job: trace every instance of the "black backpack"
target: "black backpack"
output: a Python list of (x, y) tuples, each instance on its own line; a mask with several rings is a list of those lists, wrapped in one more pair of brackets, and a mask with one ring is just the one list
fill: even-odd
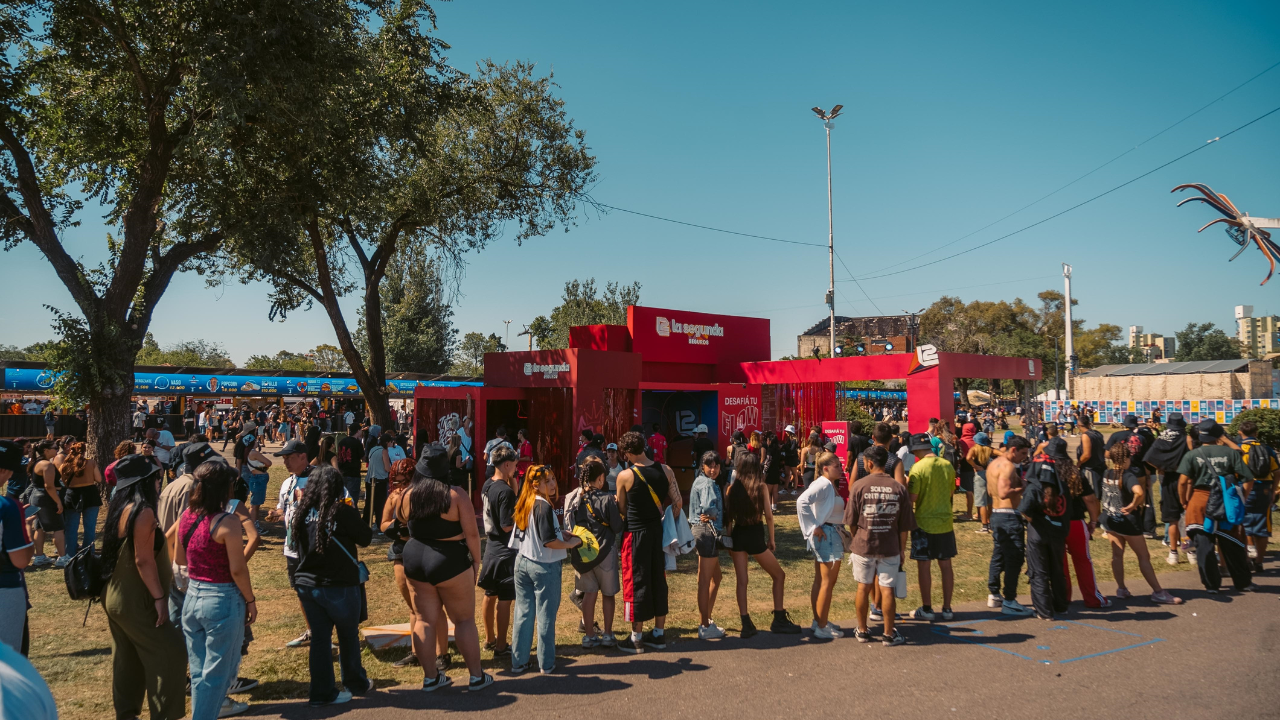
[(64, 568), (64, 579), (71, 600), (95, 600), (100, 598), (104, 590), (105, 582), (102, 576), (102, 565), (91, 543), (80, 549)]
[(1242, 447), (1245, 463), (1255, 479), (1263, 479), (1270, 475), (1270, 452), (1262, 443), (1253, 439), (1243, 441)]

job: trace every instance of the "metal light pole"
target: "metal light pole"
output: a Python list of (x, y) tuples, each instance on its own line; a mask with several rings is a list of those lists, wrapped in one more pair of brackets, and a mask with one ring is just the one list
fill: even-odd
[(1065, 341), (1066, 371), (1064, 379), (1064, 383), (1066, 390), (1066, 401), (1070, 403), (1070, 379), (1074, 373), (1076, 360), (1074, 355), (1073, 342), (1072, 304), (1071, 281), (1072, 267), (1068, 264), (1062, 263), (1065, 286), (1065, 301), (1064, 305), (1065, 327)]
[(829, 309), (830, 341), (829, 356), (834, 358), (836, 345), (835, 338), (834, 279), (833, 209), (832, 190), (831, 153), (831, 131), (834, 119), (839, 116), (843, 106), (837, 104), (828, 113), (817, 107), (811, 108), (823, 122), (826, 133), (828, 177), (828, 210), (829, 232), (829, 288), (827, 292), (826, 299)]
[(1055, 387), (1054, 385), (1055, 393), (1054, 400), (1060, 400), (1061, 396), (1059, 375), (1060, 371), (1059, 360), (1059, 342), (1060, 338), (1055, 336), (1054, 338), (1055, 342)]
[(512, 320), (504, 320), (505, 328), (505, 340), (504, 344), (509, 348), (509, 326)]

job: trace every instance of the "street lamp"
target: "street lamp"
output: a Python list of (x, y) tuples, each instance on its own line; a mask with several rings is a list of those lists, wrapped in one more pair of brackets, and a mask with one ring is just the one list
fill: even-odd
[(822, 120), (826, 131), (828, 178), (829, 262), (829, 287), (826, 298), (830, 313), (830, 347), (834, 358), (835, 342), (834, 279), (834, 256), (833, 233), (831, 151), (831, 131), (834, 119), (840, 115), (843, 105), (838, 104), (832, 108), (830, 112), (826, 112), (818, 107), (812, 107), (813, 112)]
[(509, 349), (509, 326), (512, 320), (504, 320), (505, 328), (505, 339), (504, 343)]

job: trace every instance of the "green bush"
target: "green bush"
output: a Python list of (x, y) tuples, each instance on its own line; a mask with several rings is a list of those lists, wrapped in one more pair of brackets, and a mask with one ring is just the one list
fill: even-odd
[(1239, 427), (1245, 420), (1253, 420), (1258, 426), (1258, 439), (1269, 446), (1280, 447), (1280, 409), (1260, 409), (1248, 410), (1236, 416), (1229, 427), (1229, 432), (1236, 435), (1239, 431)]
[(847, 401), (847, 410), (845, 420), (852, 422), (852, 421), (857, 420), (863, 423), (864, 428), (868, 428), (867, 432), (869, 435), (869, 428), (873, 428), (876, 422), (874, 418), (863, 408), (861, 404), (855, 401)]

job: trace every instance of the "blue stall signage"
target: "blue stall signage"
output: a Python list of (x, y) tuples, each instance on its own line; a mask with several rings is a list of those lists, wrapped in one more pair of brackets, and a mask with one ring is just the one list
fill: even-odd
[[(139, 393), (235, 396), (358, 396), (362, 393), (352, 377), (271, 377), (244, 375), (219, 375), (134, 372), (134, 392)], [(4, 373), (4, 389), (8, 391), (29, 392), (47, 392), (54, 384), (57, 375), (46, 370), (5, 368)], [(386, 382), (393, 395), (412, 395), (416, 387), (440, 387), (481, 386), (481, 382), (429, 381), (392, 379)]]

